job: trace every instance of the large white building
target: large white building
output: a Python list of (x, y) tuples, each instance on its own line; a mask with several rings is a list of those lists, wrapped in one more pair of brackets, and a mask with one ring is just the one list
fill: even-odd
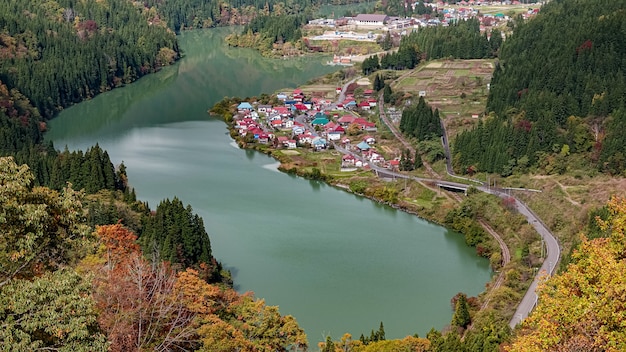
[(363, 26), (376, 27), (380, 27), (384, 25), (388, 20), (389, 16), (382, 14), (360, 14), (354, 17), (352, 21), (354, 25)]

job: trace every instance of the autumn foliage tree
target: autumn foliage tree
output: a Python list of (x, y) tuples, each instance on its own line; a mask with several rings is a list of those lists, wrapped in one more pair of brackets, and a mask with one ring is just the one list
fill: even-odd
[(6, 284), (13, 278), (31, 278), (42, 274), (46, 270), (52, 270), (72, 262), (75, 258), (83, 239), (89, 235), (87, 228), (82, 222), (83, 211), (81, 205), (81, 194), (67, 187), (60, 193), (45, 187), (33, 187), (34, 176), (26, 165), (17, 166), (12, 157), (0, 158), (0, 287)]
[(531, 315), (526, 319), (513, 342), (506, 350), (511, 352), (556, 351), (626, 351), (626, 278), (624, 274), (626, 270), (626, 199), (614, 197), (607, 203), (610, 214), (608, 221), (598, 220), (601, 228), (610, 232), (610, 237), (588, 240), (583, 235), (583, 241), (572, 256), (572, 260), (566, 271), (547, 280), (539, 287), (538, 305)]
[(97, 227), (96, 233), (101, 242), (100, 253), (94, 256), (96, 264), (89, 266), (94, 273), (95, 297), (100, 313), (98, 321), (111, 344), (110, 351), (176, 350), (227, 351), (283, 351), (291, 347), (306, 349), (307, 343), (306, 336), (293, 317), (280, 315), (277, 307), (265, 305), (264, 301), (253, 298), (251, 294), (241, 295), (228, 287), (209, 284), (198, 271), (190, 268), (178, 272), (164, 262), (146, 260), (142, 255), (135, 235), (120, 224)]

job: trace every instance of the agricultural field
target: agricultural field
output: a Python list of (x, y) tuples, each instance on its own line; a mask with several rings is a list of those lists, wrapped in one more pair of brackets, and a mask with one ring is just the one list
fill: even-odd
[(394, 81), (391, 86), (394, 91), (401, 91), (412, 95), (417, 99), (418, 95), (423, 95), (426, 101), (432, 106), (439, 109), (441, 115), (444, 119), (449, 136), (454, 136), (460, 131), (472, 126), (484, 112), (489, 87), (494, 67), (494, 60), (438, 60), (430, 62), (404, 74)]

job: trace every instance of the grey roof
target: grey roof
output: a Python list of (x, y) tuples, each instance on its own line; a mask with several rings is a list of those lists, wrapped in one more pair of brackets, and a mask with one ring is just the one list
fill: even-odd
[(355, 20), (359, 21), (376, 22), (383, 22), (387, 20), (388, 16), (384, 14), (358, 14), (355, 18)]

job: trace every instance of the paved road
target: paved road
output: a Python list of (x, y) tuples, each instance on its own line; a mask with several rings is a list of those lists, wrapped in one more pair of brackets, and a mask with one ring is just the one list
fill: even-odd
[[(478, 190), (495, 195), (501, 198), (511, 198), (515, 200), (514, 204), (517, 211), (527, 219), (528, 223), (532, 225), (545, 243), (547, 255), (541, 267), (517, 308), (515, 313), (509, 323), (509, 327), (513, 328), (524, 320), (534, 308), (537, 302), (537, 297), (536, 290), (540, 279), (544, 273), (553, 275), (560, 258), (560, 247), (555, 237), (537, 215), (524, 203), (518, 199), (508, 194), (505, 189), (497, 188), (492, 188), (481, 183), (481, 185), (475, 186)], [(441, 180), (437, 178), (421, 178), (397, 173), (370, 163), (371, 170), (374, 170), (379, 177), (412, 179), (418, 182), (433, 183), (466, 189), (470, 187), (466, 184)], [(379, 102), (379, 109), (381, 117), (398, 139), (404, 143), (406, 143), (403, 137), (391, 122), (387, 120), (384, 111), (382, 93)], [(444, 132), (442, 141), (446, 152), (448, 174), (460, 178), (474, 182), (478, 181), (461, 177), (455, 175), (450, 164), (450, 155), (448, 142), (444, 127)], [(345, 154), (351, 154), (360, 160), (364, 161), (359, 154), (341, 147), (334, 143), (335, 149)], [(358, 77), (345, 84), (339, 98), (341, 99), (344, 95), (345, 90), (348, 84), (358, 79)], [(431, 169), (431, 174), (438, 175)], [(409, 146), (409, 149), (414, 149)]]
[[(560, 257), (560, 247), (556, 239), (545, 224), (540, 219), (526, 204), (516, 198), (509, 195), (505, 189), (482, 186), (473, 186), (481, 191), (495, 195), (501, 198), (513, 198), (515, 207), (520, 214), (524, 216), (527, 220), (535, 229), (542, 238), (546, 246), (547, 254), (544, 262), (517, 308), (513, 318), (509, 321), (509, 326), (513, 328), (527, 317), (534, 307), (537, 301), (536, 288), (543, 273), (553, 274)], [(416, 177), (395, 172), (389, 170), (370, 163), (371, 169), (380, 177), (394, 179), (398, 178), (407, 179), (411, 179), (418, 182), (430, 183), (451, 186), (466, 190), (470, 186), (466, 184), (436, 179)], [(359, 154), (341, 147), (335, 144), (334, 146), (336, 150), (345, 154), (351, 154), (357, 158), (363, 160)]]

